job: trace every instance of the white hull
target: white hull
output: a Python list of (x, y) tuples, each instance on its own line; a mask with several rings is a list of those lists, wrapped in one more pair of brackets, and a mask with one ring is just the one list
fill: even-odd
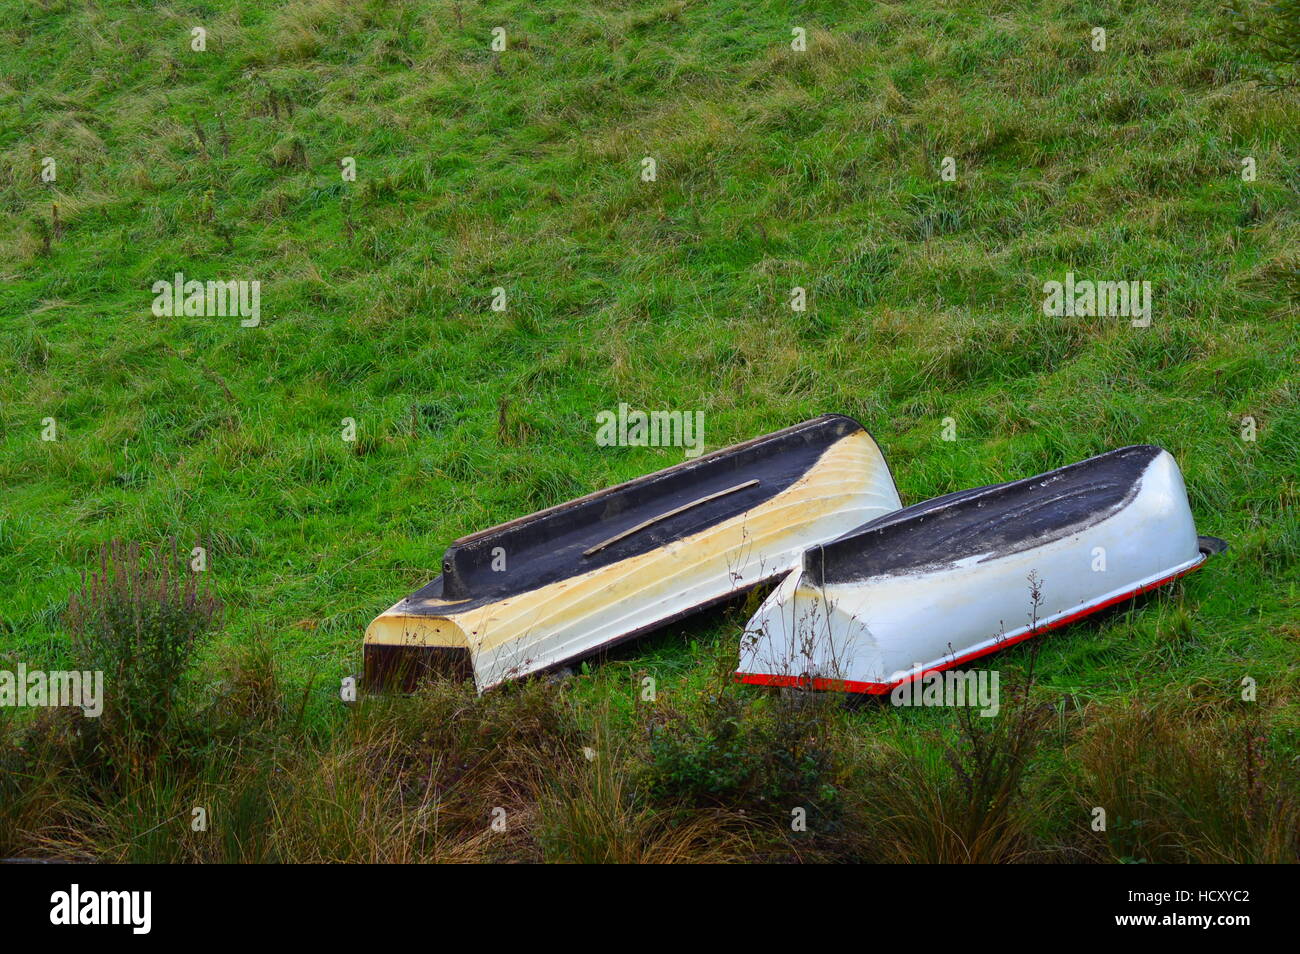
[[(1002, 552), (995, 548), (898, 572), (873, 572), (860, 579), (831, 579), (819, 584), (814, 562), (788, 577), (770, 596), (747, 625), (737, 676), (743, 681), (765, 684), (803, 684), (877, 694), (926, 672), (955, 666), (1153, 587), (1194, 569), (1203, 561), (1182, 478), (1173, 456), (1160, 450), (1142, 470), (1127, 500), (1102, 519), (1065, 526)], [(1052, 475), (1043, 475), (1038, 485), (1017, 490), (1028, 511), (1038, 515), (1054, 490)], [(950, 504), (969, 513), (973, 526), (1010, 484)], [(914, 519), (918, 527), (945, 515), (941, 506)], [(905, 540), (905, 526), (883, 531)], [(1031, 591), (1031, 577), (1037, 581), (1037, 606)], [(868, 534), (860, 545), (873, 545)]]

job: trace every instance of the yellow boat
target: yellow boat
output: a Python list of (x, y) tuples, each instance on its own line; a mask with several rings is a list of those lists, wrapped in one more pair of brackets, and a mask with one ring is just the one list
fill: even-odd
[(480, 691), (505, 681), (562, 667), (790, 573), (810, 546), (828, 542), (873, 519), (899, 509), (900, 500), (883, 455), (871, 435), (855, 420), (841, 415), (826, 415), (456, 540), (444, 553), (441, 576), (380, 614), (367, 628), (363, 647), (367, 685), (409, 688), (427, 673), (473, 678)]

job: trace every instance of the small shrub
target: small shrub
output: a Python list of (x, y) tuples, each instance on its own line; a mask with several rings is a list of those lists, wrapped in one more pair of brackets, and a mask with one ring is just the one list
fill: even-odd
[(697, 710), (667, 712), (652, 730), (645, 782), (649, 796), (662, 803), (737, 809), (751, 816), (765, 816), (789, 821), (793, 807), (805, 808), (809, 831), (827, 832), (835, 826), (840, 807), (837, 750), (829, 737), (831, 726), (827, 714), (835, 698), (811, 692), (791, 692), (777, 706), (725, 692), (707, 698)]
[(72, 594), (64, 619), (72, 635), (74, 655), (79, 668), (103, 671), (106, 700), (98, 731), (119, 730), (146, 748), (152, 748), (171, 717), (181, 681), (202, 638), (214, 629), (221, 611), (221, 603), (183, 562), (173, 541), (168, 552), (143, 553), (138, 545), (115, 541), (101, 548), (99, 570), (83, 577), (81, 588)]

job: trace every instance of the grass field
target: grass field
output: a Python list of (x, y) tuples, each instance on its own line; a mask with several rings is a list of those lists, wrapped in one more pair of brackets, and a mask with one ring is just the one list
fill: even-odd
[[(682, 449), (598, 447), (595, 414), (619, 406), (703, 411), (709, 451), (833, 410), (859, 418), (883, 446), (906, 504), (975, 485), (1024, 477), (1129, 443), (1158, 443), (1183, 467), (1199, 531), (1228, 539), (1232, 550), (1165, 593), (1042, 639), (1032, 691), (1058, 714), (1034, 750), (1027, 792), (1087, 785), (1168, 732), (1197, 731), (1168, 712), (1225, 713), (1253, 677), (1266, 760), (1282, 775), (1300, 775), (1300, 519), (1297, 514), (1300, 449), (1300, 96), (1260, 89), (1253, 55), (1229, 38), (1214, 2), (821, 2), (523, 3), (220, 0), (158, 6), (45, 0), (0, 11), (0, 661), (52, 668), (74, 662), (62, 618), (70, 593), (108, 539), (204, 541), (226, 618), (201, 655), (188, 692), (223, 694), (240, 673), (271, 666), (299, 741), (342, 777), (360, 720), (338, 703), (339, 679), (359, 670), (362, 629), (374, 615), (433, 576), (452, 538), (682, 460)], [(521, 798), (538, 820), (511, 852), (580, 859), (622, 842), (688, 853), (711, 836), (689, 828), (646, 834), (667, 812), (635, 767), (667, 757), (638, 748), (637, 676), (656, 674), (666, 704), (682, 710), (735, 705), (761, 725), (786, 705), (716, 679), (736, 653), (744, 606), (677, 625), (585, 670), (563, 691), (542, 686), (475, 702), (444, 686), (411, 719), (564, 710), (546, 745), (619, 738), (626, 770), (541, 780)], [(903, 752), (942, 791), (943, 741), (961, 730), (953, 713), (871, 707), (817, 712), (845, 765)], [(146, 811), (116, 787), (91, 798), (100, 827), (79, 842), (44, 815), (10, 815), (0, 851), (67, 850), (139, 858), (123, 828), (185, 804), (185, 785), (166, 783)], [(1152, 283), (1151, 328), (1121, 318), (1044, 315), (1044, 284), (1066, 276)], [(153, 282), (186, 278), (261, 281), (261, 319), (154, 316)], [(1086, 836), (1087, 815), (1067, 798), (1044, 797), (1031, 814), (1041, 857)], [(618, 804), (620, 832), (593, 830), (584, 849), (554, 832), (587, 830), (567, 810)], [(722, 823), (721, 855), (786, 857), (751, 831)], [(1007, 674), (1024, 673), (1030, 649), (993, 657)], [(854, 772), (827, 768), (825, 784), (852, 795)], [(236, 799), (228, 777), (181, 775)], [(433, 855), (492, 853), (463, 838)], [(1201, 843), (1175, 824), (1162, 846)], [(384, 809), (407, 821), (418, 794)], [(793, 287), (807, 289), (807, 311), (790, 308)], [(790, 48), (794, 26), (806, 29), (807, 51)], [(206, 28), (206, 50), (190, 49), (194, 26)], [(493, 27), (505, 28), (506, 50), (491, 50)]]

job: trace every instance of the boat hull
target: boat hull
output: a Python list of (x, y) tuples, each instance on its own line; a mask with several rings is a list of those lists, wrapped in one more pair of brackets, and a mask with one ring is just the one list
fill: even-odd
[[(789, 573), (809, 546), (836, 538), (862, 522), (898, 509), (901, 501), (876, 441), (856, 422), (840, 415), (829, 415), (456, 541), (443, 559), (444, 574), (376, 618), (367, 629), (364, 648), (368, 684), (411, 686), (425, 672), (471, 675), (480, 691), (505, 681), (570, 664)], [(491, 566), (498, 557), (505, 567), (499, 576)]]
[(1126, 448), (1031, 479), (964, 492), (901, 510), (807, 553), (802, 570), (787, 577), (760, 608), (746, 628), (737, 678), (744, 682), (880, 693), (932, 671), (952, 668), (1170, 582), (1200, 566), (1219, 542), (1197, 537), (1181, 474), (1172, 456), (1156, 447)]

